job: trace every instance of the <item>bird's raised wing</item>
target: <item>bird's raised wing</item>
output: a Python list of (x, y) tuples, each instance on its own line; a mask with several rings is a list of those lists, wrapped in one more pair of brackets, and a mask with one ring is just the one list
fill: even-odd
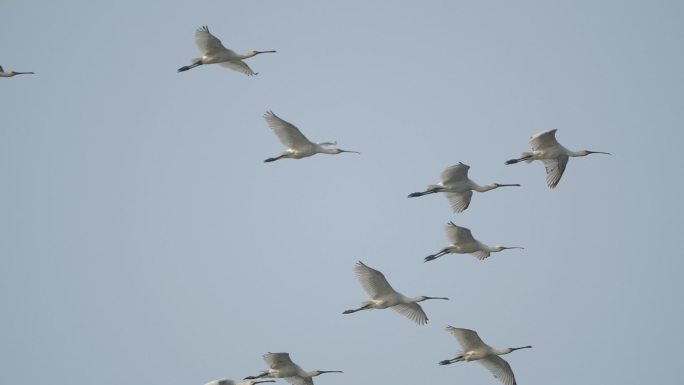
[(474, 242), (475, 240), (472, 235), (471, 231), (467, 228), (458, 226), (451, 222), (445, 227), (446, 238), (453, 244), (464, 244)]
[(364, 290), (373, 298), (374, 298), (395, 292), (382, 273), (374, 269), (369, 267), (360, 261), (359, 260), (354, 268), (355, 273)]
[(440, 177), (442, 184), (447, 185), (451, 183), (458, 182), (464, 180), (468, 178), (468, 170), (471, 167), (462, 163), (456, 164), (458, 165), (453, 165), (447, 168), (442, 172)]
[(566, 168), (569, 157), (566, 155), (562, 155), (555, 159), (542, 159), (546, 169), (546, 178), (547, 184), (550, 188), (554, 189), (559, 182)]
[(456, 337), (459, 343), (465, 351), (477, 348), (488, 347), (480, 338), (476, 332), (470, 329), (458, 328), (448, 326), (446, 329), (447, 331)]
[(467, 209), (470, 203), (473, 193), (471, 190), (467, 190), (467, 191), (460, 193), (448, 191), (444, 193), (449, 202), (453, 212), (455, 213), (459, 213)]
[(310, 377), (300, 377), (297, 376), (293, 377), (288, 377), (284, 379), (289, 383), (293, 385), (313, 385), (313, 379)]
[(203, 26), (197, 30), (195, 34), (195, 41), (198, 48), (204, 54), (212, 52), (227, 50), (223, 45), (220, 40), (210, 33), (207, 26)]
[(428, 319), (426, 315), (421, 306), (416, 303), (412, 303), (408, 304), (399, 304), (391, 307), (391, 309), (396, 311), (400, 314), (412, 320), (420, 325), (423, 325), (427, 323)]
[(516, 385), (515, 377), (511, 368), (507, 361), (498, 356), (490, 356), (478, 361), (493, 374), (502, 384), (507, 385)]
[(542, 149), (555, 146), (559, 144), (556, 139), (555, 136), (557, 129), (553, 129), (548, 131), (542, 132), (532, 136), (529, 141), (531, 147), (533, 151), (541, 150)]
[(271, 369), (278, 369), (290, 366), (295, 365), (291, 360), (288, 353), (268, 353), (262, 356), (264, 360)]
[(301, 149), (313, 145), (299, 130), (297, 127), (286, 121), (280, 118), (271, 111), (268, 111), (263, 115), (267, 123), (277, 136), (283, 145), (289, 149), (294, 149), (292, 150)]
[(236, 61), (229, 61), (218, 63), (221, 66), (244, 74), (248, 76), (252, 76), (256, 74), (251, 69), (247, 64), (239, 60), (234, 60)]

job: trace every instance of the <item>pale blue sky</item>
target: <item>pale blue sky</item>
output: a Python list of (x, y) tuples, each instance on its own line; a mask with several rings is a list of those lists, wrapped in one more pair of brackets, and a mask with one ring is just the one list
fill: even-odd
[[(444, 326), (473, 328), (493, 347), (534, 346), (507, 356), (520, 384), (676, 384), (683, 337), (681, 228), (682, 224), (680, 145), (684, 120), (683, 3), (676, 1), (430, 1), (426, 2), (198, 1), (4, 1), (0, 18), (0, 65), (9, 70), (37, 72), (0, 81), (0, 384), (199, 385), (218, 377), (242, 378), (263, 369), (262, 353), (287, 350), (304, 369), (344, 370), (344, 374), (317, 377), (318, 385), (443, 383), (498, 384), (480, 364), (436, 365), (460, 349)], [(448, 296), (452, 300), (423, 303), (431, 322), (423, 328), (389, 310), (340, 314), (367, 298), (351, 271), (357, 259), (384, 272), (395, 288), (407, 295)], [(540, 163), (503, 166), (505, 161), (528, 149), (528, 136), (555, 127), (559, 141), (570, 149), (608, 151), (614, 155), (571, 159), (559, 188), (548, 190)], [(406, 195), (437, 181), (440, 171), (460, 161), (471, 165), (471, 177), (478, 182), (522, 183), (522, 187), (476, 194), (468, 211), (454, 216), (442, 195), (407, 200)], [(296, 125), (314, 141), (337, 140), (341, 147), (363, 153), (261, 163), (283, 149), (261, 117), (269, 109)], [(204, 24), (229, 47), (237, 51), (277, 49), (277, 54), (254, 57), (247, 63), (261, 75), (251, 78), (217, 66), (204, 66), (179, 74), (175, 70), (197, 56), (193, 31)], [(465, 255), (450, 255), (425, 265), (422, 258), (447, 244), (442, 227), (452, 219), (485, 243), (526, 246), (526, 250), (501, 252), (482, 262)]]

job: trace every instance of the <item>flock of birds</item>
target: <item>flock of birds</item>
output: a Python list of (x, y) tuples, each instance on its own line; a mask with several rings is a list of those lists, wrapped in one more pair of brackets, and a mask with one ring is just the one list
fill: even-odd
[[(432, 297), (426, 296), (408, 297), (394, 290), (382, 273), (359, 261), (353, 269), (358, 280), (371, 299), (363, 302), (360, 307), (343, 311), (345, 315), (365, 310), (389, 308), (421, 325), (427, 324), (428, 318), (418, 302), (434, 299), (449, 300), (445, 297)], [(528, 346), (514, 348), (496, 349), (484, 343), (475, 331), (449, 326), (445, 330), (455, 336), (463, 349), (452, 358), (440, 361), (439, 366), (464, 361), (478, 361), (505, 385), (515, 385), (516, 381), (510, 365), (499, 356), (521, 349), (532, 348)], [(565, 170), (569, 157), (580, 157), (592, 154), (610, 154), (598, 151), (571, 151), (556, 141), (556, 128), (532, 136), (529, 141), (532, 151), (522, 153), (521, 157), (505, 161), (507, 165), (522, 162), (542, 161), (546, 169), (546, 181), (549, 188), (556, 188)], [(446, 168), (441, 174), (440, 183), (428, 186), (425, 191), (411, 193), (408, 197), (413, 198), (435, 193), (444, 193), (454, 213), (459, 213), (470, 207), (473, 191), (484, 192), (502, 187), (521, 186), (517, 184), (506, 184), (492, 183), (482, 186), (468, 178), (469, 165), (461, 163)], [(336, 142), (310, 142), (296, 126), (267, 111), (264, 115), (267, 124), (287, 149), (278, 156), (267, 158), (263, 162), (272, 162), (284, 158), (299, 159), (319, 154), (360, 153), (336, 148)], [(249, 76), (258, 75), (243, 61), (257, 55), (276, 51), (250, 51), (242, 55), (224, 47), (220, 40), (210, 33), (208, 27), (204, 26), (195, 32), (196, 44), (203, 56), (192, 60), (192, 64), (178, 68), (180, 73), (205, 64), (217, 64)], [(269, 353), (262, 356), (268, 368), (256, 375), (245, 377), (241, 385), (254, 385), (275, 380), (257, 380), (263, 378), (283, 378), (292, 385), (313, 385), (313, 377), (327, 373), (343, 373), (337, 370), (325, 370), (306, 371), (292, 361), (288, 353)], [(480, 260), (488, 258), (492, 252), (498, 252), (508, 249), (524, 249), (516, 246), (489, 246), (475, 239), (469, 229), (449, 222), (445, 229), (450, 245), (424, 258), (425, 263), (450, 253), (469, 254)], [(6, 71), (0, 66), (0, 77), (11, 77), (22, 74), (34, 74), (30, 72)], [(233, 380), (225, 378), (209, 382), (205, 385), (237, 385)]]

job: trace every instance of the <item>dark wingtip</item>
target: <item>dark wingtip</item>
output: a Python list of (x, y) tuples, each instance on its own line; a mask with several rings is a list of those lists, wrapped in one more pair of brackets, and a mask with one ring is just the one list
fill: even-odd
[(516, 159), (513, 159), (506, 161), (505, 164), (506, 165), (514, 164), (518, 162), (518, 160)]
[(447, 365), (451, 363), (449, 360), (443, 360), (439, 362), (438, 365)]

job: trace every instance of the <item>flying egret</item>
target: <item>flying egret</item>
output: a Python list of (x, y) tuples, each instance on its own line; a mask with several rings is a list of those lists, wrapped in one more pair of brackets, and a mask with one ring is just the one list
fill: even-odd
[(304, 370), (299, 366), (292, 362), (288, 353), (269, 353), (263, 355), (263, 359), (270, 368), (255, 376), (249, 376), (244, 379), (255, 379), (264, 377), (269, 378), (283, 378), (289, 383), (295, 385), (313, 385), (313, 377), (326, 373), (342, 373), (342, 371), (328, 371), (318, 370), (309, 372)]
[(25, 74), (34, 74), (34, 72), (23, 72), (9, 71), (5, 71), (0, 65), (0, 77), (12, 77), (16, 75)]
[(441, 183), (434, 185), (428, 185), (426, 191), (422, 192), (415, 192), (408, 195), (409, 198), (414, 197), (418, 197), (429, 194), (441, 192), (445, 192), (445, 196), (449, 202), (454, 213), (459, 213), (467, 209), (470, 203), (473, 191), (484, 192), (492, 190), (500, 187), (515, 186), (520, 186), (520, 184), (506, 184), (492, 183), (482, 186), (469, 179), (468, 174), (469, 166), (460, 162), (457, 165), (453, 165), (445, 169), (441, 174)]
[(421, 325), (426, 324), (428, 319), (424, 311), (417, 303), (429, 299), (439, 299), (448, 300), (448, 298), (423, 296), (415, 297), (407, 297), (394, 290), (388, 282), (382, 273), (370, 267), (359, 261), (353, 269), (364, 290), (368, 293), (372, 300), (363, 302), (361, 307), (344, 311), (343, 314), (350, 314), (362, 310), (391, 308), (406, 317)]
[(271, 382), (275, 382), (275, 380), (263, 380), (259, 381), (251, 380), (244, 381), (240, 383), (236, 384), (236, 382), (231, 379), (225, 378), (222, 379), (214, 380), (207, 383), (204, 385), (254, 385), (260, 383)]
[(336, 142), (324, 142), (314, 143), (310, 141), (301, 133), (297, 127), (286, 121), (280, 118), (271, 111), (267, 111), (263, 116), (269, 126), (274, 132), (283, 145), (287, 147), (287, 151), (276, 157), (268, 158), (263, 162), (272, 162), (282, 158), (288, 158), (299, 159), (320, 153), (329, 154), (337, 154), (346, 152), (360, 154), (356, 151), (349, 151), (336, 148), (326, 148), (326, 146), (333, 146), (337, 144)]
[(204, 64), (213, 64), (217, 63), (224, 67), (240, 72), (249, 76), (256, 75), (251, 69), (243, 60), (264, 53), (275, 53), (275, 50), (265, 51), (250, 51), (242, 55), (238, 54), (231, 50), (224, 47), (220, 40), (210, 33), (207, 26), (203, 26), (195, 32), (195, 41), (198, 48), (203, 56), (199, 58), (194, 58), (192, 64), (178, 69), (178, 72), (182, 72)]
[(470, 254), (480, 260), (483, 260), (490, 256), (490, 252), (498, 252), (507, 249), (525, 249), (521, 247), (488, 246), (473, 238), (471, 231), (468, 228), (457, 226), (453, 222), (449, 222), (445, 229), (446, 236), (451, 243), (451, 245), (444, 248), (437, 253), (425, 257), (424, 262), (431, 261), (449, 253)]
[(505, 385), (515, 385), (516, 383), (514, 375), (509, 364), (499, 356), (521, 349), (530, 348), (533, 346), (526, 346), (514, 348), (508, 348), (499, 350), (491, 347), (484, 343), (475, 331), (469, 329), (455, 328), (449, 325), (445, 330), (455, 336), (462, 347), (463, 351), (458, 353), (454, 358), (447, 360), (440, 361), (438, 365), (446, 365), (462, 361), (473, 361), (477, 360)]
[(544, 163), (546, 171), (546, 178), (547, 184), (552, 190), (557, 186), (565, 170), (569, 157), (579, 157), (586, 156), (590, 154), (611, 154), (606, 152), (584, 150), (582, 151), (572, 151), (559, 144), (555, 136), (557, 129), (551, 130), (539, 133), (531, 137), (529, 142), (533, 152), (523, 152), (521, 158), (509, 160), (505, 162), (506, 165), (513, 164), (523, 161), (529, 163), (535, 160), (539, 160)]

